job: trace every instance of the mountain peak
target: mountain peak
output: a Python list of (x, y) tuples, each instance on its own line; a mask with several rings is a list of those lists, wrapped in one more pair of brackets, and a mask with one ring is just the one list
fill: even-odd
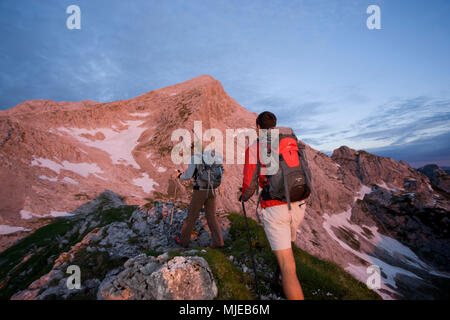
[(185, 81), (185, 83), (188, 82), (205, 83), (211, 83), (220, 82), (211, 76), (209, 75), (200, 75)]
[(153, 91), (151, 92), (156, 92), (160, 94), (166, 94), (170, 96), (174, 96), (182, 93), (199, 90), (212, 89), (215, 93), (219, 93), (224, 94), (225, 92), (220, 82), (211, 76), (207, 75), (201, 75), (191, 79)]
[(428, 177), (433, 184), (441, 189), (447, 191), (445, 192), (450, 192), (450, 178), (446, 171), (445, 171), (437, 165), (435, 164), (428, 164), (416, 170), (420, 172), (423, 174)]
[(353, 158), (357, 151), (347, 146), (341, 146), (333, 151), (332, 156), (333, 159), (338, 158)]

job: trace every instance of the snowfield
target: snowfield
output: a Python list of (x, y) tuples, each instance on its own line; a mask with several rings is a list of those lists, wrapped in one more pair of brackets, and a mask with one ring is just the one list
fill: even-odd
[(366, 194), (372, 193), (370, 192), (372, 191), (371, 187), (364, 185), (362, 185), (358, 193), (358, 196), (355, 197), (354, 201), (358, 200), (356, 199), (362, 200)]
[[(103, 172), (96, 164), (88, 163), (72, 163), (65, 160), (61, 164), (50, 159), (42, 158), (35, 158), (33, 155), (33, 161), (31, 162), (31, 166), (35, 166), (44, 167), (49, 169), (59, 174), (61, 170), (66, 170), (71, 171), (85, 178), (87, 178), (90, 174), (103, 173)], [(49, 178), (48, 180), (54, 181)], [(46, 176), (40, 176), (40, 178)]]
[[(352, 233), (357, 241), (361, 242), (363, 240), (367, 241), (375, 247), (386, 250), (392, 256), (400, 257), (405, 262), (420, 268), (426, 268), (426, 265), (407, 247), (396, 240), (378, 233), (378, 227), (370, 227), (364, 226), (374, 235), (369, 238), (360, 226), (350, 222), (351, 210), (338, 214), (327, 215), (325, 212), (323, 226), (330, 236), (345, 249), (365, 261), (370, 265), (377, 265), (382, 270), (381, 289), (396, 293), (395, 289), (396, 285), (394, 279), (398, 272), (421, 279), (414, 274), (406, 270), (390, 265), (367, 253), (358, 251), (351, 247), (344, 241), (338, 238), (332, 228), (342, 228)], [(365, 283), (369, 275), (366, 266), (349, 264), (346, 270), (352, 274), (357, 279)], [(374, 290), (385, 299), (392, 299), (391, 296), (379, 290)], [(383, 272), (387, 276), (383, 277)]]
[[(140, 127), (145, 121), (130, 121), (132, 120), (122, 123), (127, 126), (127, 129), (122, 130), (107, 128), (90, 129), (76, 128), (58, 128), (58, 131), (67, 133), (75, 138), (87, 146), (97, 148), (108, 153), (114, 165), (115, 164), (130, 165), (138, 169), (140, 169), (132, 154), (133, 149), (137, 146), (139, 137), (148, 128)], [(82, 135), (89, 135), (93, 137), (100, 132), (104, 137), (104, 139), (97, 139), (91, 140)]]
[(152, 113), (147, 112), (145, 113), (130, 113), (130, 116), (137, 117), (146, 117), (150, 115)]
[(34, 213), (27, 210), (22, 209), (20, 212), (21, 218), (25, 220), (31, 219), (33, 217), (41, 218), (52, 217), (59, 217), (72, 216), (73, 214), (65, 212), (63, 212), (52, 210), (47, 214), (42, 214), (44, 215)]
[(71, 184), (79, 184), (77, 181), (68, 177), (65, 177), (61, 180), (67, 182)]
[(143, 176), (144, 177), (140, 178), (133, 179), (133, 183), (137, 186), (141, 187), (145, 193), (148, 193), (156, 189), (153, 188), (154, 185), (159, 185), (159, 184), (149, 177), (147, 173), (143, 173)]
[(398, 190), (396, 188), (392, 188), (388, 186), (387, 185), (383, 180), (382, 183), (378, 184), (379, 187), (386, 189), (393, 192), (397, 192)]
[(6, 225), (0, 225), (0, 235), (3, 235), (15, 233), (21, 231), (31, 231), (31, 229), (27, 229), (22, 227), (18, 227)]
[[(381, 288), (374, 290), (384, 299), (393, 299), (390, 295), (382, 290), (386, 290), (393, 293), (397, 293), (396, 290), (397, 286), (395, 282), (395, 278), (397, 274), (401, 274), (420, 279), (416, 274), (402, 268), (391, 265), (368, 253), (356, 250), (339, 238), (333, 229), (342, 229), (351, 233), (359, 243), (368, 243), (374, 247), (385, 251), (391, 256), (400, 261), (413, 267), (421, 269), (439, 276), (447, 277), (448, 276), (434, 271), (425, 263), (409, 248), (393, 238), (384, 235), (379, 232), (377, 227), (360, 226), (351, 222), (350, 220), (352, 208), (348, 210), (338, 214), (330, 214), (324, 213), (324, 219), (323, 226), (332, 239), (339, 243), (343, 248), (365, 261), (370, 265), (377, 265), (381, 270)], [(370, 275), (367, 271), (367, 266), (349, 264), (346, 270), (361, 282), (365, 283)], [(355, 199), (362, 199), (366, 193), (370, 193), (370, 189), (366, 186), (362, 186)]]
[(38, 177), (40, 178), (38, 179), (53, 181), (51, 182), (55, 182), (59, 179), (57, 177), (53, 178), (50, 178), (44, 175), (42, 175)]

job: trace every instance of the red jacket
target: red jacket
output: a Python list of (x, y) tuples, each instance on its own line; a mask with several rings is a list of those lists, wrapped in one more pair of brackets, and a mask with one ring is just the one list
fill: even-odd
[[(250, 146), (246, 149), (245, 156), (245, 161), (243, 173), (242, 196), (242, 201), (247, 201), (255, 192), (257, 187), (256, 182), (256, 177), (254, 177), (257, 173), (257, 162), (259, 150), (259, 143), (255, 142)], [(260, 204), (262, 208), (273, 207), (271, 206), (283, 205), (287, 203), (277, 200), (266, 200), (262, 199)], [(264, 183), (265, 176), (260, 174), (257, 180), (261, 188), (263, 187)], [(264, 168), (264, 163), (260, 165)], [(262, 192), (262, 190), (259, 191)]]

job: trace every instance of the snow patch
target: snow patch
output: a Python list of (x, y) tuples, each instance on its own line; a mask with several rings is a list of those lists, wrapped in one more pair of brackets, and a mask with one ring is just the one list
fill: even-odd
[(38, 215), (32, 212), (25, 210), (21, 210), (20, 212), (21, 218), (26, 220), (30, 219), (34, 216), (38, 216)]
[(79, 184), (78, 181), (75, 180), (68, 177), (65, 177), (61, 180), (72, 184)]
[(108, 181), (108, 179), (98, 175), (99, 174), (94, 174), (94, 176), (102, 180), (107, 181)]
[(358, 196), (355, 197), (355, 202), (357, 199), (361, 200), (363, 199), (365, 195), (371, 193), (372, 191), (371, 187), (365, 186), (367, 185), (362, 185), (358, 193)]
[(0, 225), (0, 235), (3, 235), (15, 233), (21, 231), (31, 231), (31, 229), (27, 229), (22, 227), (11, 226), (7, 225)]
[(31, 162), (31, 166), (36, 166), (45, 167), (59, 174), (61, 170), (66, 170), (71, 171), (77, 174), (86, 178), (91, 174), (100, 173), (104, 173), (96, 164), (88, 163), (72, 163), (68, 161), (64, 160), (61, 164), (52, 160), (44, 158), (35, 158), (33, 155), (33, 161)]
[[(440, 276), (447, 277), (447, 275), (432, 271), (430, 266), (423, 262), (411, 249), (392, 238), (379, 233), (376, 226), (371, 227), (363, 226), (372, 233), (370, 236), (358, 225), (352, 223), (350, 219), (351, 215), (351, 209), (342, 213), (329, 215), (325, 213), (324, 218), (323, 226), (327, 233), (346, 250), (365, 261), (370, 265), (377, 265), (386, 276), (382, 278), (382, 284), (381, 289), (396, 293), (395, 288), (397, 288), (394, 280), (397, 274), (402, 274), (420, 279), (416, 274), (401, 268), (393, 266), (367, 253), (358, 251), (351, 247), (334, 233), (333, 228), (342, 228), (352, 233), (356, 240), (360, 242), (368, 242), (379, 249), (383, 249), (391, 256), (399, 260), (416, 268), (422, 269)], [(345, 269), (357, 279), (365, 283), (369, 275), (366, 272), (366, 267), (362, 265), (357, 266), (351, 264)], [(391, 299), (388, 295), (379, 290), (374, 290), (385, 299)]]
[(146, 117), (150, 115), (152, 113), (148, 113), (149, 112), (145, 113), (131, 113), (128, 115), (135, 117)]
[(74, 215), (72, 214), (67, 212), (63, 212), (51, 210), (52, 211), (48, 214), (43, 216), (59, 217), (72, 216)]
[(395, 188), (390, 187), (384, 182), (386, 181), (382, 181), (382, 183), (376, 184), (380, 187), (388, 190), (393, 192), (397, 192), (398, 190)]
[(25, 220), (28, 220), (32, 218), (33, 217), (41, 218), (52, 217), (58, 217), (69, 216), (73, 216), (73, 214), (65, 212), (55, 211), (56, 210), (51, 210), (50, 213), (42, 215), (31, 212), (23, 209), (23, 210), (20, 211), (21, 218)]
[(133, 179), (133, 183), (137, 186), (141, 187), (145, 193), (148, 193), (154, 190), (153, 186), (155, 185), (159, 185), (159, 184), (149, 177), (147, 173), (144, 173), (143, 176), (144, 177)]
[(157, 170), (159, 172), (165, 172), (168, 170), (164, 167), (158, 167)]
[(54, 182), (55, 182), (59, 179), (57, 177), (53, 178), (49, 178), (48, 176), (42, 175), (38, 177), (43, 180), (48, 180)]

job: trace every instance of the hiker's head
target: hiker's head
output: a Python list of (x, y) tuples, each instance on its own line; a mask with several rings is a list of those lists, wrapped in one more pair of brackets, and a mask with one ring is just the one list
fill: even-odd
[(256, 125), (259, 132), (259, 129), (271, 129), (275, 127), (276, 127), (276, 123), (277, 121), (276, 116), (272, 113), (268, 111), (263, 111), (265, 112), (260, 113), (257, 118), (256, 121)]

